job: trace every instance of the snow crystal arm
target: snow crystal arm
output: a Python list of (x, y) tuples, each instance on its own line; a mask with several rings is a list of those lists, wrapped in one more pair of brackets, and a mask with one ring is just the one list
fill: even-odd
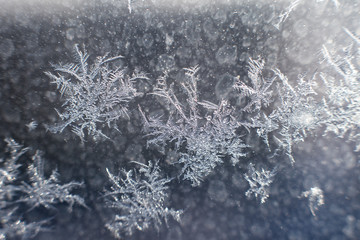
[(166, 78), (167, 78), (167, 74), (165, 72), (165, 75), (157, 79), (157, 84), (152, 94), (163, 98), (170, 103), (171, 106), (175, 108), (178, 114), (187, 122), (189, 121), (189, 120), (182, 105), (179, 101), (174, 93), (172, 83), (168, 88)]
[(19, 173), (18, 169), (21, 165), (17, 163), (18, 159), (26, 152), (30, 149), (29, 148), (25, 148), (10, 138), (6, 138), (7, 146), (10, 156), (6, 159), (0, 159), (1, 166), (0, 169), (0, 224), (0, 239), (29, 239), (34, 237), (40, 231), (48, 230), (43, 225), (49, 222), (49, 219), (35, 222), (25, 222), (22, 217), (24, 209), (19, 210), (20, 208), (16, 205), (19, 203), (18, 196), (23, 194), (22, 187), (18, 185), (19, 181)]
[[(199, 186), (205, 177), (213, 171), (215, 167), (222, 163), (224, 158), (230, 157), (233, 166), (238, 162), (240, 157), (244, 156), (243, 150), (246, 146), (236, 132), (237, 129), (240, 125), (232, 115), (234, 111), (226, 101), (221, 101), (218, 105), (207, 101), (199, 101), (198, 96), (198, 88), (197, 83), (199, 80), (196, 75), (198, 71), (198, 67), (185, 69), (185, 77), (182, 81), (181, 85), (187, 98), (186, 103), (182, 104), (174, 93), (171, 84), (169, 88), (166, 82), (166, 76), (159, 79), (154, 94), (163, 98), (169, 102), (171, 107), (175, 108), (175, 112), (170, 110), (168, 119), (164, 122), (160, 117), (154, 117), (150, 118), (145, 116), (144, 112), (140, 108), (140, 113), (144, 119), (144, 127), (147, 134), (151, 139), (147, 141), (147, 144), (154, 144), (163, 148), (168, 141), (175, 143), (175, 150), (180, 156), (177, 162), (183, 166), (180, 174), (184, 180), (189, 180), (193, 186)], [(199, 105), (205, 108), (206, 116), (199, 116)]]
[(356, 143), (355, 151), (360, 151), (360, 134), (359, 130), (360, 122), (360, 99), (359, 95), (360, 89), (359, 79), (360, 75), (360, 70), (354, 56), (360, 52), (359, 38), (345, 28), (345, 32), (356, 42), (351, 44), (348, 47), (333, 51), (329, 51), (324, 45), (322, 51), (325, 60), (330, 68), (327, 74), (321, 72), (320, 76), (325, 84), (327, 96), (323, 99), (328, 118), (326, 124), (326, 132), (332, 132), (342, 138), (347, 136), (348, 140)]
[(197, 106), (198, 104), (198, 94), (197, 83), (199, 80), (197, 76), (197, 73), (199, 69), (198, 65), (194, 67), (190, 68), (185, 68), (185, 74), (187, 77), (183, 83), (182, 82), (182, 87), (184, 88), (186, 92), (188, 97), (187, 101), (189, 105), (190, 109), (190, 119), (196, 124), (198, 117), (199, 119)]
[(262, 75), (264, 69), (265, 61), (260, 58), (256, 60), (249, 58), (249, 66), (248, 75), (251, 82), (251, 86), (249, 86), (242, 81), (238, 77), (234, 87), (236, 90), (240, 91), (240, 97), (247, 97), (251, 100), (243, 110), (249, 112), (258, 112), (262, 106), (266, 107), (270, 104), (271, 100), (272, 92), (270, 88), (276, 78), (274, 77), (268, 80), (265, 80)]
[(289, 16), (291, 12), (295, 10), (295, 9), (302, 0), (294, 0), (285, 10), (281, 12), (282, 13), (278, 16), (277, 21), (274, 25), (278, 30), (280, 30), (280, 26), (283, 22), (287, 21), (286, 20)]
[[(24, 154), (29, 150), (29, 148), (25, 148), (21, 145), (17, 143), (14, 139), (8, 138), (6, 138), (5, 141), (7, 144), (8, 151), (10, 152), (10, 157), (6, 159), (0, 159), (0, 163), (3, 162), (3, 166), (0, 169), (0, 194), (6, 194), (8, 194), (4, 190), (5, 185), (7, 185), (15, 180), (16, 180), (18, 173), (19, 175), (18, 169), (21, 165), (17, 163), (17, 160)], [(6, 197), (4, 196), (6, 195), (0, 195), (0, 199), (2, 199), (2, 196)]]
[(360, 38), (354, 35), (349, 29), (345, 28), (344, 29), (344, 30), (356, 43), (360, 45)]

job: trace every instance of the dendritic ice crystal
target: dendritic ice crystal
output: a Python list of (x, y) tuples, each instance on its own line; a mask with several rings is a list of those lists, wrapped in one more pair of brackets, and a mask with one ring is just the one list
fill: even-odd
[(265, 203), (267, 199), (269, 196), (269, 187), (270, 185), (273, 181), (273, 179), (276, 174), (276, 168), (271, 171), (267, 170), (261, 169), (261, 171), (257, 171), (254, 166), (254, 164), (250, 163), (249, 166), (248, 172), (244, 176), (246, 180), (247, 180), (250, 186), (249, 190), (244, 194), (249, 198), (250, 198), (252, 194), (256, 197), (260, 199), (261, 203)]
[[(314, 80), (315, 75), (307, 80), (306, 76), (301, 76), (297, 79), (297, 83), (294, 87), (285, 75), (278, 69), (271, 69), (272, 75), (270, 78), (263, 78), (265, 67), (265, 61), (260, 58), (255, 60), (250, 57), (248, 75), (250, 81), (246, 83), (238, 78), (234, 87), (239, 93), (238, 95), (240, 99), (245, 99), (246, 105), (240, 110), (245, 112), (250, 116), (249, 121), (246, 125), (249, 128), (256, 129), (258, 136), (262, 138), (270, 150), (269, 135), (271, 134), (276, 143), (277, 148), (275, 152), (284, 152), (293, 164), (295, 161), (292, 152), (293, 145), (304, 140), (308, 134), (326, 122), (327, 113), (324, 110), (324, 105), (322, 101), (317, 102), (316, 99), (317, 94), (314, 89), (316, 85)], [(276, 85), (276, 91), (273, 89)]]
[(71, 211), (74, 204), (78, 204), (86, 207), (84, 199), (77, 195), (71, 194), (72, 190), (83, 186), (83, 184), (78, 182), (72, 181), (68, 183), (64, 184), (60, 184), (58, 171), (54, 170), (48, 179), (44, 175), (44, 163), (40, 151), (37, 151), (32, 158), (33, 162), (28, 168), (28, 174), (30, 178), (30, 183), (24, 182), (21, 186), (21, 191), (26, 195), (19, 200), (25, 202), (30, 206), (35, 207), (43, 206), (46, 208), (52, 208), (54, 204), (61, 203), (65, 203), (69, 204), (69, 211)]
[(0, 160), (0, 224), (0, 240), (20, 236), (26, 239), (34, 236), (43, 229), (42, 225), (46, 222), (38, 222), (28, 223), (22, 220), (21, 215), (17, 212), (18, 207), (16, 195), (21, 191), (18, 181), (20, 164), (16, 162), (29, 150), (29, 148), (25, 148), (9, 137), (4, 140), (7, 144), (8, 157)]
[(127, 171), (122, 170), (123, 177), (114, 175), (107, 169), (108, 176), (112, 185), (110, 190), (105, 190), (105, 196), (107, 200), (107, 206), (115, 209), (118, 213), (106, 226), (114, 235), (115, 237), (120, 238), (132, 235), (137, 230), (143, 231), (152, 226), (159, 231), (160, 225), (164, 222), (167, 224), (169, 216), (179, 222), (183, 211), (166, 208), (165, 204), (168, 198), (168, 184), (172, 179), (162, 177), (160, 169), (157, 163), (154, 164), (149, 161), (148, 165), (136, 163), (140, 165), (140, 171), (132, 170)]
[(24, 203), (27, 208), (27, 212), (31, 211), (35, 208), (42, 206), (46, 208), (55, 208), (54, 204), (61, 203), (68, 203), (70, 211), (74, 203), (86, 206), (84, 200), (80, 196), (69, 193), (74, 189), (83, 185), (81, 183), (73, 182), (61, 185), (58, 180), (59, 175), (55, 170), (48, 179), (44, 177), (43, 166), (43, 159), (38, 151), (33, 157), (33, 163), (29, 165), (26, 177), (21, 175), (19, 169), (23, 165), (18, 163), (19, 158), (23, 156), (29, 149), (22, 146), (12, 139), (8, 138), (6, 139), (9, 157), (0, 160), (0, 239), (5, 239), (17, 237), (24, 239), (28, 239), (34, 237), (38, 232), (48, 229), (44, 226), (51, 220), (48, 219), (32, 222), (25, 221), (19, 209), (25, 210), (20, 204)]
[(339, 137), (344, 137), (356, 143), (356, 150), (360, 150), (359, 139), (360, 112), (359, 87), (359, 71), (355, 62), (359, 52), (360, 40), (346, 28), (347, 32), (355, 42), (347, 47), (345, 52), (340, 55), (333, 55), (324, 45), (322, 52), (329, 69), (328, 73), (316, 72), (311, 76), (299, 75), (296, 80), (290, 79), (277, 68), (271, 69), (272, 77), (268, 79), (261, 77), (264, 70), (264, 61), (249, 59), (249, 69), (248, 74), (250, 82), (246, 83), (238, 79), (234, 87), (238, 90), (240, 99), (245, 98), (246, 106), (241, 110), (246, 112), (250, 117), (246, 126), (250, 129), (255, 129), (259, 137), (263, 139), (270, 151), (275, 146), (275, 154), (284, 153), (294, 165), (293, 147), (318, 131), (324, 129), (325, 133), (332, 132)]
[(61, 133), (67, 126), (71, 127), (73, 132), (83, 140), (86, 134), (96, 139), (100, 137), (109, 138), (100, 130), (105, 125), (118, 129), (113, 125), (119, 118), (128, 118), (128, 102), (135, 98), (138, 94), (133, 84), (134, 81), (139, 78), (146, 78), (145, 74), (141, 73), (131, 76), (126, 75), (124, 69), (115, 68), (114, 70), (109, 67), (109, 63), (121, 58), (123, 56), (107, 57), (107, 55), (97, 58), (92, 66), (88, 66), (88, 55), (84, 49), (83, 53), (76, 44), (75, 49), (77, 56), (77, 64), (73, 63), (53, 66), (57, 74), (46, 72), (47, 75), (52, 79), (61, 95), (65, 100), (62, 106), (63, 111), (56, 110), (62, 121), (56, 125), (48, 127), (50, 131), (56, 133)]
[(308, 79), (304, 76), (300, 76), (296, 86), (292, 86), (286, 76), (277, 69), (274, 69), (275, 75), (279, 78), (278, 89), (279, 103), (271, 113), (268, 118), (278, 126), (278, 129), (274, 135), (275, 141), (276, 139), (280, 150), (285, 152), (291, 161), (291, 164), (295, 162), (292, 152), (292, 148), (294, 144), (304, 141), (308, 133), (310, 133), (315, 129), (321, 126), (325, 121), (327, 116), (323, 109), (323, 105), (322, 101), (316, 101), (315, 97), (317, 94), (314, 89), (315, 84), (314, 81), (314, 77)]
[(360, 38), (356, 36), (349, 30), (345, 28), (344, 30), (349, 36), (353, 40), (351, 44), (339, 51), (332, 52), (325, 46), (323, 46), (322, 52), (325, 61), (329, 67), (330, 74), (322, 73), (321, 77), (326, 87), (327, 96), (323, 99), (326, 104), (326, 109), (329, 118), (326, 124), (326, 132), (334, 132), (338, 137), (347, 138), (347, 140), (355, 142), (355, 151), (360, 151), (360, 86), (359, 82), (360, 76), (360, 69), (358, 64), (360, 57)]
[[(286, 9), (281, 12), (273, 21), (273, 26), (280, 30), (281, 26), (289, 17), (292, 12), (295, 11), (298, 6), (299, 5), (305, 2), (307, 2), (303, 0), (293, 0), (286, 8)], [(331, 1), (336, 8), (339, 8), (340, 4), (341, 3), (337, 0), (331, 0)], [(320, 3), (326, 1), (324, 0), (311, 0), (315, 3)]]
[(262, 106), (268, 107), (273, 99), (272, 100), (273, 91), (271, 90), (271, 86), (276, 78), (274, 77), (267, 79), (262, 76), (264, 69), (265, 65), (265, 61), (260, 58), (255, 60), (250, 57), (248, 63), (248, 76), (250, 80), (250, 84), (246, 84), (238, 78), (234, 86), (235, 89), (239, 91), (239, 97), (242, 98), (244, 97), (249, 98), (248, 104), (241, 110), (248, 112), (253, 112), (261, 110)]
[[(166, 74), (158, 80), (155, 88), (153, 94), (159, 97), (161, 101), (166, 101), (169, 106), (169, 115), (167, 119), (161, 117), (147, 117), (141, 109), (144, 121), (144, 129), (148, 136), (148, 145), (155, 145), (163, 149), (168, 142), (174, 143), (175, 149), (180, 156), (177, 162), (183, 166), (181, 172), (183, 179), (190, 181), (193, 186), (199, 186), (206, 176), (213, 172), (215, 167), (222, 163), (225, 156), (229, 157), (233, 165), (238, 163), (240, 157), (246, 156), (243, 150), (246, 146), (240, 137), (235, 131), (241, 126), (232, 115), (234, 110), (226, 101), (222, 101), (218, 104), (199, 100), (197, 84), (199, 80), (197, 75), (198, 67), (184, 69), (185, 75), (181, 87), (186, 96), (186, 101), (180, 101), (174, 90), (174, 84), (167, 84), (168, 77)], [(200, 115), (200, 108), (205, 111), (205, 115)]]

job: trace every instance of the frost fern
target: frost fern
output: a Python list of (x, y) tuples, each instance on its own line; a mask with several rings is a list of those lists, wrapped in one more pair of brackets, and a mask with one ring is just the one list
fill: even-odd
[[(22, 240), (32, 238), (41, 231), (48, 230), (43, 226), (49, 223), (49, 219), (42, 220), (35, 222), (29, 222), (25, 221), (23, 215), (25, 205), (28, 212), (40, 206), (47, 208), (54, 208), (54, 205), (61, 202), (68, 203), (70, 211), (75, 203), (85, 206), (84, 200), (80, 197), (70, 193), (73, 188), (83, 185), (74, 181), (67, 184), (61, 185), (58, 180), (58, 174), (55, 170), (49, 179), (45, 179), (43, 171), (43, 162), (41, 156), (38, 151), (33, 158), (33, 162), (29, 167), (25, 179), (29, 178), (30, 182), (24, 181), (20, 182), (19, 179), (24, 179), (19, 170), (21, 166), (17, 161), (29, 150), (16, 142), (12, 139), (5, 139), (9, 153), (9, 157), (0, 160), (0, 239), (18, 239), (20, 236)], [(25, 203), (24, 207), (21, 203)]]
[[(193, 186), (199, 186), (206, 176), (213, 172), (215, 167), (223, 162), (224, 157), (228, 156), (234, 165), (238, 162), (240, 157), (245, 156), (243, 150), (246, 146), (236, 132), (240, 125), (232, 115), (233, 110), (226, 101), (222, 101), (219, 105), (206, 101), (199, 101), (198, 96), (198, 88), (197, 84), (199, 80), (197, 76), (198, 67), (184, 69), (185, 76), (181, 85), (183, 91), (186, 97), (186, 101), (180, 101), (174, 91), (174, 84), (168, 85), (167, 81), (168, 75), (159, 78), (153, 94), (159, 97), (159, 101), (166, 101), (169, 106), (169, 117), (165, 120), (161, 117), (148, 117), (142, 112), (144, 120), (144, 128), (149, 138), (148, 145), (155, 145), (164, 150), (166, 143), (170, 142), (174, 144), (176, 150), (180, 156), (177, 162), (182, 165), (181, 174), (184, 180), (189, 180)], [(205, 109), (205, 115), (200, 115), (200, 108)]]
[(112, 221), (106, 224), (106, 227), (113, 233), (115, 237), (119, 238), (132, 235), (135, 230), (144, 231), (153, 225), (158, 231), (163, 221), (167, 223), (169, 216), (173, 217), (176, 221), (180, 221), (181, 210), (177, 210), (170, 209), (165, 206), (165, 202), (168, 197), (167, 191), (169, 187), (165, 186), (172, 180), (167, 178), (161, 178), (160, 169), (157, 163), (148, 162), (150, 163), (146, 165), (138, 163), (141, 167), (139, 171), (132, 170), (128, 171), (122, 170), (124, 177), (114, 176), (107, 168), (106, 170), (112, 186), (110, 190), (106, 190), (105, 195), (107, 198), (107, 206), (118, 211)]
[(248, 171), (249, 172), (244, 175), (250, 186), (249, 190), (244, 194), (249, 198), (250, 198), (252, 194), (256, 197), (260, 199), (261, 203), (265, 203), (267, 199), (269, 196), (269, 187), (270, 185), (273, 181), (273, 177), (275, 176), (276, 172), (276, 168), (271, 171), (261, 169), (261, 171), (257, 171), (254, 166), (255, 165), (251, 163), (250, 162)]
[(108, 57), (106, 56), (98, 57), (92, 66), (88, 66), (88, 55), (85, 50), (82, 52), (75, 44), (75, 49), (77, 56), (77, 63), (75, 63), (53, 66), (57, 74), (45, 72), (53, 81), (57, 86), (58, 91), (65, 100), (62, 106), (64, 111), (56, 110), (62, 121), (55, 126), (48, 127), (52, 133), (60, 133), (67, 127), (71, 127), (73, 132), (83, 140), (86, 134), (96, 139), (99, 137), (109, 138), (100, 129), (106, 125), (110, 128), (119, 118), (128, 118), (128, 102), (138, 95), (132, 83), (138, 78), (145, 78), (144, 74), (135, 75), (130, 77), (125, 74), (123, 69), (110, 69), (108, 63), (123, 57), (122, 56)]

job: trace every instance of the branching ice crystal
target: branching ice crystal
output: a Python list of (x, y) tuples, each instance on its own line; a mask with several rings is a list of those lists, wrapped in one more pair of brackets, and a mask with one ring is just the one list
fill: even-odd
[(29, 132), (33, 131), (34, 130), (38, 127), (38, 125), (37, 121), (31, 121), (30, 123), (26, 124), (26, 128), (27, 127)]
[[(293, 164), (295, 161), (292, 151), (293, 146), (297, 143), (305, 140), (308, 134), (321, 127), (325, 127), (325, 133), (331, 132), (340, 137), (346, 137), (347, 139), (356, 143), (356, 151), (360, 151), (360, 94), (360, 83), (359, 85), (360, 72), (356, 62), (360, 55), (360, 39), (349, 30), (345, 28), (345, 32), (350, 36), (353, 41), (351, 45), (334, 54), (323, 45), (322, 53), (326, 62), (330, 69), (327, 73), (322, 72), (316, 73), (308, 79), (304, 76), (300, 76), (297, 80), (297, 84), (292, 84), (285, 75), (278, 69), (273, 69), (274, 77), (270, 80), (264, 82), (261, 76), (265, 63), (261, 60), (254, 60), (250, 59), (249, 75), (251, 82), (248, 84), (238, 81), (234, 87), (240, 90), (240, 96), (246, 96), (250, 99), (248, 104), (244, 109), (254, 114), (246, 127), (255, 128), (258, 134), (270, 149), (269, 138), (269, 133), (273, 136), (277, 144), (277, 151), (283, 151), (288, 157)], [(326, 91), (324, 96), (319, 95), (314, 89), (316, 88), (315, 79), (318, 75), (321, 79), (325, 86)], [(270, 99), (275, 96), (269, 87), (275, 82), (277, 85), (277, 99)], [(266, 114), (266, 110), (271, 110), (270, 114)], [(271, 101), (271, 106), (267, 107)]]
[[(315, 97), (317, 94), (313, 88), (315, 87), (314, 79), (315, 75), (307, 81), (304, 76), (300, 76), (297, 81), (297, 85), (293, 86), (290, 84), (288, 78), (278, 69), (273, 70), (274, 76), (268, 81), (263, 80), (260, 76), (264, 66), (262, 60), (261, 62), (250, 59), (250, 67), (249, 74), (251, 81), (251, 85), (258, 86), (253, 88), (249, 87), (242, 82), (240, 86), (242, 91), (251, 96), (250, 103), (245, 107), (245, 111), (249, 106), (253, 106), (250, 112), (254, 114), (247, 126), (256, 129), (257, 133), (264, 141), (270, 150), (269, 137), (270, 132), (276, 141), (278, 147), (276, 151), (283, 151), (288, 157), (293, 164), (295, 161), (292, 154), (292, 149), (293, 145), (304, 140), (308, 133), (319, 127), (327, 121), (328, 114), (325, 110), (325, 104), (321, 101), (316, 101)], [(275, 94), (270, 90), (270, 86), (276, 81), (277, 87), (277, 99), (272, 99)], [(266, 109), (273, 100), (270, 114), (266, 114), (264, 110), (270, 110)]]
[(357, 63), (360, 57), (360, 38), (351, 33), (347, 28), (345, 31), (355, 42), (336, 55), (332, 54), (324, 45), (322, 51), (325, 60), (331, 69), (335, 71), (335, 74), (327, 74), (323, 73), (320, 75), (326, 85), (327, 95), (325, 99), (327, 113), (330, 117), (326, 125), (326, 132), (332, 132), (341, 137), (345, 137), (347, 134), (347, 139), (356, 143), (356, 151), (360, 151), (360, 87), (359, 78), (360, 80), (360, 70)]
[(117, 120), (121, 118), (128, 118), (127, 103), (138, 95), (133, 85), (134, 81), (139, 78), (147, 78), (144, 74), (129, 76), (125, 75), (124, 70), (118, 68), (114, 70), (109, 69), (108, 63), (115, 60), (122, 58), (122, 56), (108, 57), (106, 56), (98, 57), (92, 66), (88, 67), (88, 55), (85, 50), (83, 53), (75, 44), (76, 53), (78, 57), (78, 64), (67, 64), (54, 66), (57, 75), (47, 72), (46, 74), (52, 79), (60, 93), (66, 99), (63, 105), (64, 111), (57, 111), (62, 121), (58, 125), (49, 127), (50, 131), (55, 133), (62, 132), (66, 127), (70, 126), (73, 132), (83, 140), (85, 136), (85, 132), (96, 139), (98, 137), (106, 137), (99, 128), (103, 127), (105, 124), (109, 127)]
[(251, 58), (249, 58), (249, 65), (248, 76), (251, 81), (251, 86), (247, 85), (238, 78), (236, 84), (235, 82), (234, 88), (240, 91), (240, 97), (246, 97), (250, 98), (250, 102), (248, 104), (243, 110), (248, 112), (252, 112), (259, 111), (262, 106), (268, 107), (271, 101), (272, 93), (270, 88), (276, 78), (274, 77), (270, 79), (264, 79), (262, 73), (264, 69), (265, 61), (260, 58), (258, 60), (254, 60)]
[[(189, 180), (193, 186), (199, 186), (205, 177), (209, 175), (217, 165), (221, 164), (225, 156), (229, 157), (234, 165), (238, 162), (240, 157), (245, 156), (242, 150), (246, 147), (235, 131), (241, 126), (232, 115), (233, 110), (226, 101), (221, 101), (219, 105), (206, 101), (199, 101), (197, 83), (199, 79), (196, 74), (199, 68), (195, 67), (189, 69), (185, 69), (185, 78), (181, 85), (184, 92), (187, 98), (186, 102), (180, 101), (174, 92), (174, 85), (167, 86), (167, 75), (159, 79), (156, 86), (153, 94), (160, 97), (162, 101), (166, 101), (169, 105), (169, 116), (165, 123), (162, 117), (146, 117), (144, 113), (140, 110), (144, 119), (144, 128), (149, 137), (148, 145), (155, 145), (164, 149), (166, 143), (171, 142), (175, 144), (175, 150), (179, 153), (180, 157), (178, 161), (183, 166), (181, 174), (185, 180)], [(200, 115), (200, 107), (204, 108), (206, 112), (205, 116)]]
[(165, 186), (173, 179), (161, 178), (160, 169), (157, 163), (149, 162), (148, 166), (137, 162), (141, 167), (139, 171), (131, 170), (129, 171), (121, 170), (125, 177), (115, 176), (107, 169), (108, 176), (112, 185), (111, 190), (106, 190), (105, 195), (107, 198), (107, 206), (115, 209), (119, 211), (111, 222), (107, 223), (106, 227), (113, 233), (115, 237), (120, 238), (126, 235), (128, 236), (133, 234), (136, 229), (142, 231), (148, 229), (152, 224), (158, 231), (163, 221), (167, 224), (169, 216), (173, 217), (176, 221), (180, 221), (182, 210), (175, 210), (167, 208), (165, 204), (168, 197), (167, 191), (169, 186)]
[(304, 140), (307, 135), (307, 133), (321, 126), (327, 118), (327, 115), (324, 109), (323, 103), (315, 100), (316, 93), (313, 88), (314, 86), (314, 79), (305, 80), (305, 76), (300, 76), (297, 85), (294, 87), (290, 84), (286, 76), (277, 69), (273, 70), (280, 80), (281, 82), (278, 86), (278, 94), (280, 101), (278, 105), (268, 117), (270, 120), (278, 125), (278, 134), (275, 138), (282, 151), (283, 149), (293, 164), (295, 161), (292, 155), (292, 149), (293, 145)]
[(7, 148), (10, 155), (7, 159), (0, 159), (0, 207), (0, 240), (13, 237), (22, 236), (22, 239), (27, 239), (36, 235), (39, 231), (44, 230), (42, 226), (47, 221), (28, 223), (22, 221), (21, 216), (17, 214), (17, 205), (15, 196), (19, 193), (21, 188), (15, 183), (19, 176), (19, 168), (22, 165), (17, 163), (20, 157), (26, 153), (30, 148), (25, 148), (12, 139), (10, 138), (6, 138)]
[(24, 155), (29, 149), (24, 147), (12, 139), (5, 139), (9, 153), (9, 157), (0, 161), (0, 239), (11, 239), (21, 237), (21, 239), (28, 239), (34, 237), (39, 232), (48, 229), (43, 226), (48, 223), (49, 219), (33, 222), (26, 222), (23, 220), (22, 213), (18, 210), (21, 202), (25, 203), (28, 208), (28, 212), (41, 205), (47, 208), (54, 207), (51, 205), (61, 202), (65, 202), (70, 204), (70, 211), (74, 203), (85, 205), (84, 200), (79, 196), (70, 194), (70, 191), (75, 187), (81, 186), (83, 184), (73, 182), (63, 185), (57, 182), (58, 174), (55, 170), (49, 179), (45, 179), (43, 171), (43, 163), (39, 151), (33, 156), (33, 162), (29, 167), (28, 172), (30, 179), (30, 184), (24, 181), (20, 182), (19, 178), (23, 179), (19, 171), (21, 164), (17, 163), (20, 157)]
[(261, 202), (262, 203), (266, 203), (265, 202), (269, 196), (269, 187), (272, 182), (273, 182), (273, 178), (276, 174), (276, 168), (271, 171), (266, 170), (262, 169), (261, 171), (257, 171), (254, 166), (254, 164), (250, 163), (249, 166), (248, 173), (244, 175), (250, 186), (250, 188), (245, 194), (249, 199), (253, 193), (256, 198), (260, 198)]
[(294, 11), (299, 4), (300, 2), (301, 4), (302, 0), (293, 0), (290, 5), (283, 11), (281, 13), (278, 17), (276, 22), (274, 23), (274, 27), (275, 27), (279, 30), (282, 23), (286, 21), (286, 20), (289, 16), (292, 11)]
[[(293, 0), (287, 8), (281, 12), (274, 22), (273, 26), (280, 30), (280, 26), (286, 21), (292, 12), (296, 9), (299, 4), (303, 2), (303, 0)], [(340, 4), (341, 3), (337, 0), (331, 0), (335, 7), (338, 8), (339, 8)], [(312, 0), (317, 3), (319, 2), (323, 2), (325, 0)]]
[[(18, 159), (25, 153), (30, 149), (28, 148), (23, 148), (23, 146), (19, 144), (11, 138), (6, 138), (5, 141), (7, 143), (7, 147), (10, 154), (9, 158), (5, 159), (0, 159), (1, 168), (0, 169), (0, 198), (2, 202), (6, 198), (6, 194), (12, 196), (11, 192), (18, 190), (16, 187), (11, 184), (16, 180), (19, 173), (18, 168), (22, 165), (17, 163)], [(1, 202), (1, 206), (5, 205), (5, 203)]]
[(45, 178), (44, 173), (44, 163), (40, 152), (38, 150), (32, 158), (33, 162), (28, 168), (28, 172), (30, 179), (30, 184), (23, 182), (21, 190), (25, 195), (20, 201), (26, 202), (30, 206), (34, 208), (39, 206), (43, 206), (46, 208), (51, 208), (54, 204), (61, 203), (65, 203), (69, 204), (69, 211), (71, 211), (74, 204), (79, 204), (86, 207), (84, 199), (76, 195), (71, 194), (71, 191), (75, 188), (83, 186), (83, 184), (78, 182), (72, 181), (66, 184), (61, 185), (58, 179), (59, 175), (56, 170), (53, 171), (49, 178)]

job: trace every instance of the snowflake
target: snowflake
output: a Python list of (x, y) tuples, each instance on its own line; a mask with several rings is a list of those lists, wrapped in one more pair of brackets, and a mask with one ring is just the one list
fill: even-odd
[(32, 238), (40, 231), (44, 230), (46, 229), (42, 226), (49, 221), (47, 220), (36, 222), (26, 223), (18, 212), (17, 201), (15, 197), (21, 192), (21, 188), (17, 185), (16, 181), (18, 180), (20, 174), (19, 169), (22, 165), (17, 163), (20, 157), (24, 155), (30, 148), (25, 148), (12, 139), (10, 138), (6, 138), (7, 148), (10, 154), (8, 158), (0, 160), (1, 167), (0, 168), (0, 224), (1, 222), (0, 231), (0, 240), (5, 239), (18, 237), (20, 236), (24, 239)]
[(271, 171), (266, 170), (262, 169), (261, 171), (257, 171), (254, 166), (254, 164), (250, 163), (248, 173), (244, 175), (250, 186), (250, 188), (245, 194), (249, 199), (253, 193), (256, 198), (260, 198), (261, 202), (262, 203), (266, 203), (265, 202), (269, 196), (269, 189), (268, 189), (270, 185), (273, 181), (273, 177), (274, 177), (276, 173), (276, 168)]
[(280, 29), (280, 25), (287, 20), (287, 19), (290, 15), (291, 11), (292, 13), (302, 1), (303, 0), (293, 0), (290, 5), (283, 11), (280, 14), (277, 18), (276, 23), (274, 23), (274, 27), (276, 27), (279, 31)]
[(122, 170), (124, 177), (115, 176), (107, 169), (108, 176), (112, 184), (111, 190), (106, 190), (105, 195), (107, 198), (107, 206), (119, 210), (121, 214), (116, 214), (115, 218), (105, 226), (113, 233), (115, 237), (120, 238), (124, 235), (131, 236), (136, 229), (142, 231), (148, 229), (152, 224), (158, 231), (163, 221), (167, 224), (169, 216), (173, 217), (176, 221), (180, 221), (182, 210), (175, 210), (165, 207), (165, 203), (168, 196), (167, 192), (168, 188), (166, 185), (172, 180), (170, 179), (161, 177), (160, 173), (160, 169), (157, 163), (153, 164), (150, 161), (148, 165), (138, 163), (141, 167), (139, 172), (132, 170), (128, 171)]
[[(10, 153), (10, 155), (8, 159), (0, 159), (0, 164), (1, 162), (2, 166), (0, 169), (0, 198), (1, 200), (5, 199), (5, 196), (12, 192), (16, 189), (15, 187), (10, 184), (17, 179), (19, 173), (18, 168), (22, 165), (17, 163), (18, 159), (30, 149), (28, 148), (23, 148), (23, 146), (19, 144), (14, 140), (10, 138), (6, 138), (5, 141), (7, 144), (7, 148)], [(3, 205), (2, 202), (1, 205)], [(14, 194), (9, 194), (12, 195)]]
[(128, 102), (138, 95), (133, 85), (134, 80), (147, 77), (142, 73), (130, 77), (125, 74), (123, 69), (118, 69), (113, 70), (109, 69), (108, 63), (123, 57), (121, 56), (107, 58), (107, 54), (101, 57), (98, 57), (93, 66), (89, 67), (87, 62), (88, 58), (88, 54), (79, 50), (78, 46), (75, 45), (76, 54), (78, 55), (78, 64), (69, 64), (54, 66), (55, 70), (59, 74), (55, 75), (49, 72), (45, 73), (54, 81), (52, 82), (56, 84), (61, 96), (65, 97), (65, 101), (63, 105), (64, 111), (62, 112), (56, 110), (62, 121), (62, 122), (54, 126), (49, 127), (49, 130), (54, 133), (62, 132), (68, 126), (72, 127), (72, 131), (83, 140), (85, 136), (85, 129), (87, 134), (95, 138), (102, 137), (109, 138), (98, 128), (104, 126), (105, 124), (109, 127), (117, 120), (121, 118), (129, 118), (127, 106)]
[(37, 121), (31, 121), (30, 123), (26, 124), (26, 128), (27, 127), (29, 132), (33, 131), (34, 130), (38, 127), (38, 125)]
[[(280, 30), (280, 26), (285, 22), (293, 11), (297, 8), (299, 4), (303, 2), (303, 0), (293, 0), (290, 4), (286, 9), (282, 11), (276, 19), (276, 21), (274, 20), (273, 26), (279, 30)], [(336, 8), (338, 9), (340, 5), (340, 2), (337, 0), (331, 0)], [(322, 2), (326, 0), (315, 0), (316, 3)]]

